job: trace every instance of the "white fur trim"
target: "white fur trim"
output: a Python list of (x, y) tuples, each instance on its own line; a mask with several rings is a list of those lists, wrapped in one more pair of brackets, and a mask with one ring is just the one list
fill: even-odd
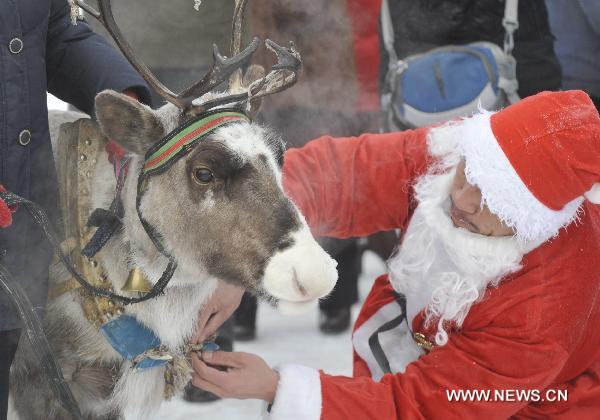
[(276, 393), (275, 400), (271, 408), (270, 413), (264, 412), (263, 418), (273, 420), (319, 420), (321, 416), (322, 405), (321, 386), (319, 372), (315, 369), (298, 365), (284, 365), (276, 369), (280, 376), (279, 382)]
[(585, 197), (591, 202), (595, 204), (600, 204), (600, 183), (595, 183), (589, 191), (585, 193)]
[(466, 161), (466, 175), (469, 183), (478, 186), (482, 192), (484, 202), (492, 212), (498, 216), (505, 223), (516, 230), (516, 238), (523, 242), (543, 242), (557, 235), (560, 229), (568, 225), (577, 218), (578, 210), (583, 201), (583, 197), (579, 197), (566, 204), (564, 208), (558, 211), (552, 210), (539, 201), (529, 190), (517, 174), (499, 145), (492, 131), (490, 121), (491, 113), (486, 111), (482, 112), (458, 123), (461, 134), (461, 140), (459, 146)]

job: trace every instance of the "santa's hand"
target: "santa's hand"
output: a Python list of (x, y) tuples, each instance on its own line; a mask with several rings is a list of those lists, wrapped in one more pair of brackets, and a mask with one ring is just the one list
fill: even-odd
[(221, 325), (230, 317), (240, 304), (244, 289), (219, 280), (219, 284), (213, 294), (208, 301), (202, 308), (199, 314), (195, 333), (191, 340), (192, 344), (202, 343), (209, 337), (213, 336)]
[(200, 359), (196, 354), (192, 354), (192, 364), (194, 371), (192, 382), (198, 387), (224, 398), (253, 399), (260, 399), (272, 403), (274, 399), (279, 379), (279, 374), (271, 368), (259, 357), (253, 354), (237, 352), (222, 352), (203, 352)]
[[(12, 224), (12, 215), (16, 210), (16, 206), (8, 206), (6, 202), (0, 197), (0, 228), (6, 228)], [(7, 192), (5, 188), (0, 184), (0, 192)]]

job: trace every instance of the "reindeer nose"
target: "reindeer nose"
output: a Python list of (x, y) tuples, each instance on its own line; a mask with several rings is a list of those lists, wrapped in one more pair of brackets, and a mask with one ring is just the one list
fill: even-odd
[(309, 302), (327, 295), (333, 288), (337, 279), (336, 261), (331, 258), (318, 244), (311, 235), (308, 227), (304, 226), (293, 234), (293, 245), (275, 254), (266, 266), (263, 284), (264, 289), (270, 294), (278, 299), (293, 302)]
[(303, 285), (300, 282), (295, 268), (292, 268), (293, 272), (293, 281), (294, 285), (298, 290), (302, 296), (304, 296), (308, 297), (309, 295), (307, 291)]

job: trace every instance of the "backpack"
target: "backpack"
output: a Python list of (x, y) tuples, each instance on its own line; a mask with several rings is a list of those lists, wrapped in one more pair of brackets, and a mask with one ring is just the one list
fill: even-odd
[(398, 60), (394, 47), (394, 34), (387, 0), (382, 0), (381, 23), (383, 39), (389, 58), (389, 64), (383, 88), (381, 103), (386, 129), (392, 131), (436, 124), (459, 117), (471, 115), (479, 109), (495, 110), (519, 100), (516, 73), (516, 61), (512, 54), (514, 43), (513, 33), (518, 27), (518, 0), (506, 0), (503, 24), (506, 31), (504, 49), (491, 42), (477, 42), (464, 45), (450, 45), (436, 48), (424, 53), (412, 55)]

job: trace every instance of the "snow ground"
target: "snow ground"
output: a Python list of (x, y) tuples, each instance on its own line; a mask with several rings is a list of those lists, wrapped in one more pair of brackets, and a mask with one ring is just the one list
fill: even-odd
[(48, 110), (67, 110), (67, 104), (54, 96), (48, 93), (47, 96), (47, 104)]
[[(350, 331), (334, 336), (321, 334), (318, 328), (318, 311), (303, 315), (293, 316), (283, 316), (267, 305), (263, 304), (259, 307), (257, 321), (257, 339), (251, 342), (235, 344), (235, 350), (254, 353), (262, 357), (272, 366), (287, 363), (295, 363), (321, 369), (331, 374), (350, 375), (352, 353)], [(190, 403), (178, 398), (162, 405), (160, 410), (152, 420), (176, 420), (221, 419), (233, 420), (244, 419), (259, 419), (263, 402), (256, 400), (224, 400), (208, 403)], [(363, 255), (363, 272), (359, 281), (360, 301), (364, 300), (375, 278), (385, 271), (384, 263), (374, 254), (368, 251)], [(353, 307), (353, 317), (357, 316), (360, 304)]]

